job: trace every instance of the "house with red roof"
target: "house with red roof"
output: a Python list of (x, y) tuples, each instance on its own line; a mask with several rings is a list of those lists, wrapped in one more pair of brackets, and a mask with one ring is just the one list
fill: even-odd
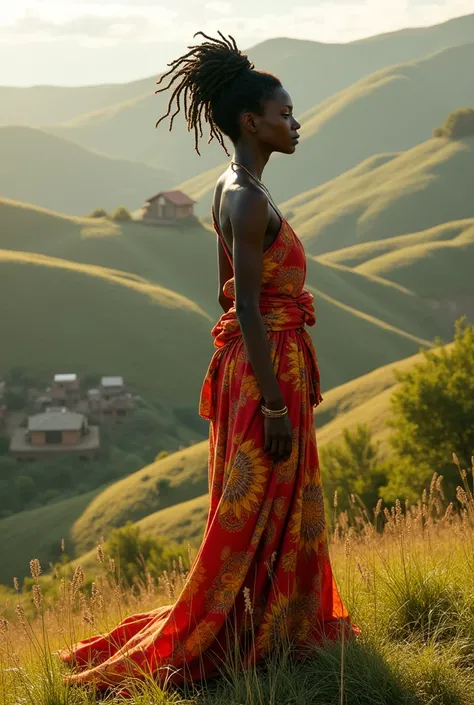
[(193, 215), (193, 207), (196, 202), (184, 193), (178, 190), (162, 191), (151, 197), (145, 203), (143, 213), (143, 221), (152, 224), (169, 224)]

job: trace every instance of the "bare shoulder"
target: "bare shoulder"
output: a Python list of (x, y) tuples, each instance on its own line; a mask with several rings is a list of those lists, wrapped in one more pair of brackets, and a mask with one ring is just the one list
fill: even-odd
[(268, 220), (268, 199), (264, 192), (255, 184), (246, 182), (248, 183), (233, 184), (229, 189), (228, 213), (233, 229), (241, 227), (262, 226), (266, 228)]

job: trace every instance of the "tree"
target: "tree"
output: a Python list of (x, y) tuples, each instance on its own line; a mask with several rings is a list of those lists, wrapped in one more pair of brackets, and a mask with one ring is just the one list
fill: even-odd
[(443, 474), (447, 486), (453, 489), (460, 483), (459, 473), (452, 460), (452, 453), (456, 453), (464, 467), (470, 467), (470, 460), (474, 452), (474, 326), (466, 323), (464, 316), (456, 322), (454, 344), (450, 346), (423, 352), (425, 360), (408, 372), (395, 374), (401, 386), (393, 393), (391, 403), (394, 417), (388, 423), (395, 430), (390, 442), (401, 460), (399, 475), (402, 469), (405, 478), (393, 478), (392, 486), (404, 487), (400, 480), (404, 479), (406, 491), (418, 493), (424, 488), (434, 472)]
[(433, 132), (433, 137), (443, 137), (454, 140), (459, 140), (468, 137), (474, 136), (474, 109), (470, 108), (462, 108), (450, 113), (447, 117), (442, 127), (436, 128)]
[(369, 511), (376, 505), (379, 495), (379, 488), (386, 483), (388, 471), (388, 464), (379, 459), (379, 444), (372, 441), (371, 432), (366, 424), (358, 424), (354, 431), (344, 428), (342, 442), (336, 443), (329, 443), (322, 447), (319, 452), (323, 477), (323, 484), (328, 503), (332, 503), (335, 491), (338, 493), (338, 508), (343, 510), (348, 509), (350, 494), (358, 495)]
[(112, 216), (114, 220), (119, 222), (123, 222), (131, 220), (131, 216), (130, 212), (126, 207), (122, 206), (120, 206), (113, 212)]
[(94, 218), (108, 217), (108, 214), (106, 210), (102, 208), (96, 208), (90, 213), (89, 217)]
[(177, 560), (180, 553), (178, 545), (171, 544), (163, 537), (143, 536), (139, 527), (128, 521), (124, 527), (113, 529), (104, 547), (107, 553), (114, 559), (121, 578), (130, 585), (137, 580), (145, 580), (147, 570), (156, 574), (169, 569), (173, 559)]

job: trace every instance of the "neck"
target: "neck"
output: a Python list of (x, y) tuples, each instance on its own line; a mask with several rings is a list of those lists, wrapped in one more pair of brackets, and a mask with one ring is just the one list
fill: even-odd
[(259, 150), (258, 151), (253, 147), (244, 143), (236, 143), (232, 160), (241, 164), (260, 180), (265, 166), (269, 160), (270, 154), (265, 154)]

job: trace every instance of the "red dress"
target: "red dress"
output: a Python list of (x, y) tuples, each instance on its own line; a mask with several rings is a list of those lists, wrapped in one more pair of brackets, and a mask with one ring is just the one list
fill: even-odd
[[(209, 465), (210, 507), (202, 543), (176, 603), (127, 618), (109, 634), (95, 636), (59, 653), (63, 660), (77, 666), (78, 672), (66, 677), (69, 683), (95, 682), (97, 688), (124, 682), (129, 674), (138, 678), (144, 670), (159, 682), (197, 681), (219, 674), (218, 666), (237, 642), (242, 665), (256, 665), (275, 649), (279, 636), (285, 631), (294, 643), (304, 645), (358, 633), (357, 627), (352, 624), (335, 585), (329, 559), (323, 497), (312, 409), (322, 400), (315, 349), (304, 326), (316, 323), (311, 294), (305, 290), (306, 260), (303, 246), (288, 223), (283, 221), (276, 239), (263, 256), (261, 311), (268, 335), (273, 364), (290, 417), (294, 439), (290, 460), (276, 463), (264, 454), (264, 424), (260, 409), (261, 395), (247, 355), (234, 306), (222, 316), (212, 331), (217, 349), (211, 360), (201, 391), (200, 414), (210, 420)], [(225, 283), (224, 293), (235, 301), (234, 278)], [(245, 587), (249, 589), (252, 616), (245, 609)], [(214, 227), (226, 246), (214, 219)]]

